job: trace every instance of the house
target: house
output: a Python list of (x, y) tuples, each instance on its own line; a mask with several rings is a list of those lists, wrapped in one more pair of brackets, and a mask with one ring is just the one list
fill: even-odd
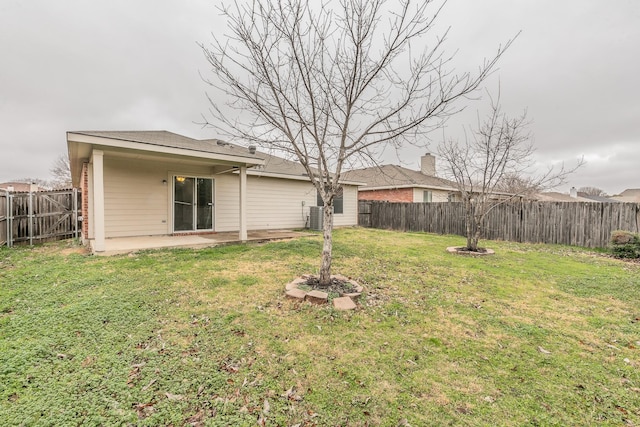
[(618, 195), (609, 197), (612, 199), (622, 202), (640, 203), (640, 187), (635, 189), (627, 189)]
[(537, 194), (536, 199), (540, 201), (561, 202), (571, 202), (612, 203), (620, 202), (622, 200), (607, 196), (602, 196), (590, 195), (584, 192), (579, 191), (574, 187), (572, 187), (569, 193), (551, 192), (545, 192)]
[(6, 182), (4, 183), (0, 183), (0, 190), (3, 190), (11, 192), (37, 192), (43, 189), (35, 183), (15, 182)]
[[(83, 189), (82, 215), (83, 219), (82, 234), (94, 252), (103, 252), (109, 239), (139, 236), (169, 236), (229, 232), (237, 232), (239, 241), (247, 241), (247, 230), (271, 230), (289, 228), (302, 228), (308, 224), (309, 208), (317, 205), (317, 192), (301, 165), (272, 155), (256, 152), (254, 147), (247, 148), (217, 140), (198, 140), (166, 131), (78, 131), (66, 133), (73, 185)], [(334, 221), (335, 226), (357, 225), (357, 185), (344, 181), (342, 198), (336, 203)]]
[(535, 195), (535, 199), (539, 201), (550, 202), (594, 202), (596, 201), (578, 195), (577, 192), (574, 194), (569, 194), (558, 192), (542, 192)]
[(436, 176), (435, 156), (428, 153), (421, 157), (421, 170), (418, 171), (395, 165), (383, 165), (360, 169), (345, 171), (342, 176), (347, 180), (366, 183), (366, 186), (359, 187), (358, 200), (369, 200), (395, 202), (442, 202), (459, 200), (459, 193), (454, 182), (443, 179)]

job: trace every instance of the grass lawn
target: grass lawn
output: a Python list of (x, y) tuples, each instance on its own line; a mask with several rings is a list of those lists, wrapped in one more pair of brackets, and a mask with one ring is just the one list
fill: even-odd
[(335, 232), (334, 272), (348, 275), (365, 285), (367, 293), (354, 313), (285, 300), (283, 286), (295, 277), (318, 269), (321, 236), (259, 245), (240, 245), (198, 250), (166, 250), (111, 257), (94, 257), (76, 253), (68, 242), (33, 248), (0, 249), (0, 425), (122, 425), (301, 426), (583, 425), (640, 426), (640, 265), (606, 258), (594, 252), (569, 247), (485, 242), (497, 255), (477, 258), (447, 254), (444, 247), (464, 244), (462, 237), (346, 228)]

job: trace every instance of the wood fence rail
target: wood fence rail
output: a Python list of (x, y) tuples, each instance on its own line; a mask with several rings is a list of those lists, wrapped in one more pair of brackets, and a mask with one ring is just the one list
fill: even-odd
[[(525, 201), (504, 204), (496, 207), (489, 213), (484, 224), (483, 239), (520, 242), (562, 244), (594, 248), (608, 246), (612, 230), (624, 230), (636, 233), (640, 232), (640, 203), (541, 202)], [(359, 201), (359, 226), (404, 231), (418, 231), (465, 236), (465, 225), (463, 203), (455, 202), (425, 203), (394, 203), (370, 201)]]
[(11, 246), (16, 243), (24, 243), (31, 244), (74, 237), (78, 238), (79, 232), (78, 223), (79, 193), (75, 188), (66, 190), (61, 190), (30, 192), (0, 192), (0, 245)]

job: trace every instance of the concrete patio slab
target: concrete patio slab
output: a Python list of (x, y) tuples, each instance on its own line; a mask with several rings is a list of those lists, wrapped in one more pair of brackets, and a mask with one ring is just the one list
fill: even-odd
[[(106, 256), (130, 253), (142, 250), (169, 248), (203, 248), (229, 244), (242, 243), (237, 232), (220, 232), (222, 233), (184, 235), (176, 236), (165, 235), (163, 236), (140, 236), (134, 237), (112, 238), (105, 239), (105, 251), (101, 252), (92, 252), (96, 255)], [(284, 240), (313, 235), (314, 234), (290, 230), (257, 230), (259, 231), (248, 231), (247, 242), (263, 242), (277, 240)]]

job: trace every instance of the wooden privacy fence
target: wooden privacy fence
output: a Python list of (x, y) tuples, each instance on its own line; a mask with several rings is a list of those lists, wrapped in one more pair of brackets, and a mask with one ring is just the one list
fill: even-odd
[[(615, 230), (624, 230), (636, 233), (640, 232), (640, 203), (539, 202), (525, 201), (504, 204), (496, 207), (489, 213), (485, 221), (482, 239), (520, 242), (562, 244), (589, 247), (607, 247), (611, 232)], [(465, 224), (463, 204), (454, 202), (432, 203), (394, 203), (367, 201), (359, 201), (359, 226), (406, 231), (418, 231), (465, 236)]]
[(9, 193), (6, 191), (0, 190), (0, 246), (7, 245), (8, 241), (7, 237), (9, 228), (8, 224), (8, 203)]
[(31, 192), (0, 192), (0, 245), (6, 245), (10, 247), (16, 243), (31, 244), (74, 237), (78, 237), (79, 230), (78, 225), (79, 192), (75, 189), (62, 190)]

